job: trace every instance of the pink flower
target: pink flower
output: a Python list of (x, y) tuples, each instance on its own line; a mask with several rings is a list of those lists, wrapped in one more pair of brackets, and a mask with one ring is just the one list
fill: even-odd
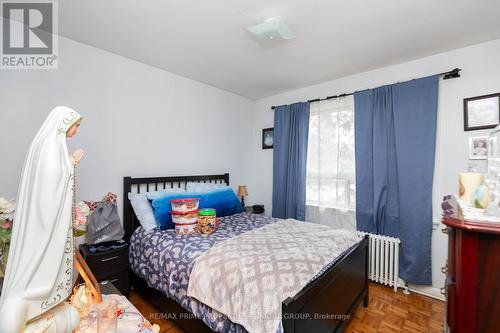
[(79, 203), (75, 206), (75, 215), (74, 228), (79, 228), (85, 225), (87, 221), (86, 216), (86, 210), (88, 210), (88, 208), (85, 204)]
[(6, 230), (10, 228), (12, 226), (12, 222), (10, 221), (6, 221), (0, 225), (0, 227)]

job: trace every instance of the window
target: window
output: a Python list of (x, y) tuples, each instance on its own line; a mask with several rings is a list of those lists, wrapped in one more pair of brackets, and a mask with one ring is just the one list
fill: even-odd
[[(310, 112), (307, 167), (306, 200), (307, 206), (324, 207), (344, 211), (355, 211), (355, 149), (354, 126), (354, 100), (352, 95), (344, 97), (311, 103)], [(319, 219), (312, 217), (313, 221)]]

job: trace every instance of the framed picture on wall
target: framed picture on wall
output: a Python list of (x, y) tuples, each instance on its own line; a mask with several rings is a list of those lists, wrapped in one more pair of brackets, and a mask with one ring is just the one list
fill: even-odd
[(500, 122), (500, 93), (480, 96), (464, 99), (464, 130), (467, 131), (477, 130), (495, 128)]
[(487, 135), (482, 137), (470, 137), (469, 140), (469, 159), (474, 160), (476, 160), (487, 159), (488, 145), (488, 139)]
[(267, 128), (262, 130), (262, 149), (273, 149), (274, 139), (274, 134), (273, 136), (274, 128)]

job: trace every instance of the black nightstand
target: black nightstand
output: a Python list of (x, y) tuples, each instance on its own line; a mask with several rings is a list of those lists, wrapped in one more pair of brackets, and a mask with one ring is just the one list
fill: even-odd
[(263, 214), (265, 212), (264, 205), (256, 205), (252, 206), (246, 206), (244, 207), (247, 213), (259, 214)]
[(129, 249), (128, 245), (121, 248), (102, 252), (89, 252), (89, 245), (82, 244), (80, 247), (80, 251), (86, 262), (99, 282), (106, 281), (106, 280), (113, 284), (123, 295), (128, 296), (130, 290), (129, 273), (129, 261), (128, 259)]

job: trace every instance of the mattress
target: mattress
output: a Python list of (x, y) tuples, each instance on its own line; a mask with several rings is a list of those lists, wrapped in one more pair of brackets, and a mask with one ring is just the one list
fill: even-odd
[[(193, 298), (187, 296), (190, 275), (197, 258), (204, 252), (218, 243), (246, 232), (277, 221), (279, 219), (254, 214), (242, 213), (230, 216), (219, 218), (219, 228), (212, 234), (199, 234), (177, 235), (174, 230), (152, 230), (147, 232), (140, 227), (133, 234), (130, 241), (129, 259), (131, 268), (136, 275), (144, 279), (150, 287), (160, 291), (175, 301), (197, 318), (201, 320), (215, 332), (243, 333), (247, 331), (241, 326), (230, 321), (227, 317)], [(347, 249), (344, 253), (321, 270), (311, 281), (313, 281), (319, 277), (350, 249)], [(282, 326), (277, 328), (277, 332), (282, 332)]]

